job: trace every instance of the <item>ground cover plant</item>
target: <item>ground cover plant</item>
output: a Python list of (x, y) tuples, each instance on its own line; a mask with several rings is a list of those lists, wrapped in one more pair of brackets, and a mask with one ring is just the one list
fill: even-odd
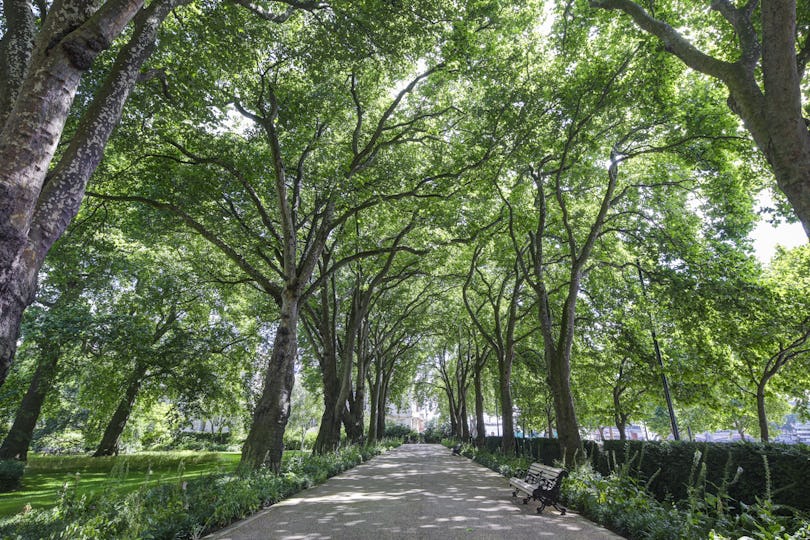
[(311, 455), (298, 452), (286, 452), (280, 474), (266, 468), (242, 474), (223, 472), (190, 476), (183, 471), (176, 477), (159, 483), (146, 482), (129, 491), (120, 489), (116, 479), (111, 477), (106, 487), (97, 491), (83, 492), (77, 488), (82, 482), (67, 482), (59, 492), (58, 504), (48, 509), (34, 509), (0, 520), (0, 538), (27, 539), (78, 539), (195, 538), (230, 523), (359, 464), (373, 456), (398, 445), (399, 441), (385, 440), (374, 446), (362, 447), (351, 446), (327, 455)]
[[(585, 516), (630, 539), (650, 539), (671, 540), (709, 538), (718, 539), (749, 537), (759, 539), (799, 540), (807, 538), (810, 533), (810, 516), (789, 507), (775, 504), (766, 496), (757, 499), (754, 504), (747, 504), (731, 499), (728, 495), (729, 489), (739, 478), (739, 472), (724, 475), (724, 479), (713, 494), (706, 489), (706, 468), (697, 452), (689, 475), (687, 495), (683, 500), (658, 501), (648, 488), (654, 477), (644, 483), (634, 475), (632, 469), (640, 456), (629, 459), (606, 475), (596, 472), (589, 463), (571, 468), (569, 477), (564, 481), (562, 491), (563, 503)], [(520, 476), (534, 459), (530, 456), (506, 456), (500, 453), (465, 445), (462, 449), (462, 454), (507, 477)], [(450, 447), (455, 441), (448, 439), (442, 442)], [(772, 487), (768, 485), (764, 489), (769, 495)]]

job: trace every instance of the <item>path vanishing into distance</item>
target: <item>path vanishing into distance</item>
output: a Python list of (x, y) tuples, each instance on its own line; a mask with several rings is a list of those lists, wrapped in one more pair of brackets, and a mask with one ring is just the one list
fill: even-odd
[(621, 539), (621, 537), (570, 511), (564, 516), (552, 508), (546, 508), (541, 515), (536, 514), (536, 502), (523, 505), (521, 498), (513, 499), (506, 478), (462, 456), (454, 456), (442, 445), (408, 444), (403, 445), (339, 475), (206, 537), (213, 540), (280, 539), (350, 539), (367, 540), (388, 538), (417, 539), (503, 539), (507, 538), (581, 540)]

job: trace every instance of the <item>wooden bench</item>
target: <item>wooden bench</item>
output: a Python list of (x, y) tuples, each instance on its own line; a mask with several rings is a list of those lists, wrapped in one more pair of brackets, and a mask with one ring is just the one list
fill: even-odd
[(510, 479), (509, 485), (515, 488), (511, 496), (517, 497), (519, 492), (526, 494), (522, 503), (527, 504), (530, 498), (541, 502), (537, 509), (537, 514), (542, 513), (546, 506), (550, 505), (557, 509), (562, 515), (566, 515), (566, 509), (558, 504), (562, 481), (569, 473), (565, 470), (533, 462), (523, 479), (515, 477)]

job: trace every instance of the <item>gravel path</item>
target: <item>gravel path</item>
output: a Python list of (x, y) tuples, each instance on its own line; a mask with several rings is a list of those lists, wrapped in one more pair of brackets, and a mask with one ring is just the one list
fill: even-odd
[(408, 444), (377, 457), (320, 485), (304, 491), (248, 518), (206, 537), (213, 540), (278, 539), (292, 540), (351, 539), (495, 539), (514, 538), (583, 539), (594, 540), (623, 538), (569, 511), (564, 517), (551, 507), (537, 516), (534, 502), (524, 506), (520, 499), (514, 500), (505, 478), (464, 457), (452, 456), (450, 450), (440, 445)]

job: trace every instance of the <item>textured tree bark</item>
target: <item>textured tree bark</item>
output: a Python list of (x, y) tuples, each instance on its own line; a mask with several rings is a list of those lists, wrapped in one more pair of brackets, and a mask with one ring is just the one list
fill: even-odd
[(25, 75), (25, 69), (29, 65), (36, 33), (36, 23), (30, 0), (5, 0), (3, 4), (6, 23), (5, 33), (0, 40), (0, 126), (3, 126), (16, 100)]
[(122, 435), (137, 398), (146, 371), (145, 367), (138, 366), (130, 378), (124, 396), (116, 409), (107, 426), (98, 447), (93, 455), (95, 457), (118, 455), (121, 435)]
[[(0, 386), (4, 382), (15, 355), (22, 314), (33, 299), (36, 289), (36, 277), (51, 246), (64, 232), (78, 211), (87, 182), (102, 158), (105, 145), (120, 119), (123, 108), (136, 81), (141, 67), (152, 52), (158, 28), (171, 9), (188, 0), (167, 0), (154, 2), (141, 11), (142, 2), (111, 1), (90, 17), (89, 13), (77, 21), (54, 8), (44, 23), (28, 72), (13, 110), (7, 117), (0, 135)], [(136, 13), (133, 36), (120, 52), (110, 73), (82, 119), (68, 147), (54, 170), (46, 174), (83, 71), (88, 68), (99, 51), (122, 31)], [(51, 37), (73, 27), (77, 28), (55, 45), (50, 42)]]
[(337, 448), (340, 442), (342, 409), (338, 410), (335, 406), (337, 396), (340, 390), (340, 383), (337, 377), (337, 364), (332, 350), (332, 354), (327, 353), (327, 357), (320, 360), (321, 370), (324, 408), (317, 437), (313, 447), (313, 454), (325, 454)]
[(39, 415), (48, 393), (52, 387), (56, 374), (58, 361), (60, 357), (60, 349), (54, 345), (43, 350), (33, 377), (17, 411), (13, 424), (5, 439), (0, 447), (0, 460), (16, 459), (22, 461), (27, 461), (27, 455)]
[(254, 411), (251, 427), (242, 450), (241, 465), (255, 470), (265, 465), (275, 472), (280, 472), (283, 449), (283, 436), (290, 413), (290, 400), (294, 382), (294, 367), (297, 350), (297, 327), (299, 316), (299, 294), (288, 286), (283, 293), (280, 319), (266, 376), (262, 395)]

